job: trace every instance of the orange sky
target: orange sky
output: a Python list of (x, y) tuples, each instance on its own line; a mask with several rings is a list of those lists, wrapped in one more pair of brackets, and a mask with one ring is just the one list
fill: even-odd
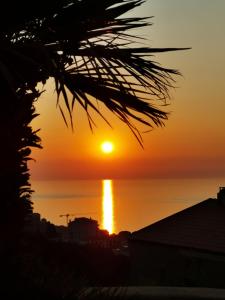
[[(224, 39), (225, 23), (224, 15), (225, 7), (225, 0), (207, 0), (151, 0), (135, 11), (135, 15), (154, 15), (154, 25), (147, 29), (138, 32), (149, 39), (148, 45), (155, 47), (192, 47), (192, 50), (158, 55), (155, 59), (165, 66), (179, 69), (184, 77), (177, 78), (176, 89), (171, 91), (171, 105), (166, 108), (172, 113), (164, 128), (156, 129), (149, 133), (143, 134), (144, 144), (143, 151), (130, 131), (103, 108), (103, 112), (115, 129), (110, 129), (103, 121), (96, 117), (97, 127), (93, 135), (90, 130), (85, 115), (79, 107), (75, 107), (74, 119), (75, 129), (73, 133), (66, 128), (59, 111), (56, 107), (56, 96), (53, 92), (51, 82), (44, 88), (49, 91), (42, 95), (37, 104), (37, 111), (41, 114), (33, 123), (34, 129), (41, 128), (40, 135), (42, 139), (43, 150), (35, 150), (32, 155), (37, 161), (30, 163), (32, 179), (43, 179), (102, 178), (166, 177), (177, 177), (216, 176), (225, 175), (225, 131), (224, 127), (225, 101), (225, 43)], [(113, 155), (106, 157), (100, 152), (100, 143), (105, 139), (112, 140), (115, 144), (115, 151)], [(147, 129), (140, 126), (141, 131)]]

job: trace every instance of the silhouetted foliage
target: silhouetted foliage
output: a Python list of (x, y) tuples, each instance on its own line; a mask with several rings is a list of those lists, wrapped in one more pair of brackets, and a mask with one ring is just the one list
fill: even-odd
[[(94, 123), (90, 113), (91, 108), (105, 119), (93, 98), (101, 102), (121, 120), (127, 124), (141, 144), (142, 142), (139, 132), (132, 122), (132, 118), (149, 126), (162, 126), (168, 114), (153, 105), (153, 100), (166, 100), (168, 93), (173, 81), (171, 75), (180, 73), (176, 70), (165, 68), (154, 62), (151, 58), (154, 53), (175, 50), (177, 48), (152, 48), (145, 46), (134, 47), (131, 43), (138, 42), (137, 38), (129, 33), (129, 30), (151, 25), (147, 18), (133, 17), (123, 17), (124, 13), (142, 4), (143, 0), (106, 0), (102, 1), (84, 0), (62, 0), (60, 1), (40, 1), (30, 4), (25, 1), (6, 3), (0, 13), (0, 77), (3, 88), (0, 95), (2, 100), (1, 131), (1, 140), (4, 146), (0, 154), (2, 162), (1, 177), (3, 202), (9, 203), (21, 199), (25, 205), (24, 212), (31, 209), (30, 202), (29, 176), (27, 168), (27, 160), (29, 156), (29, 147), (40, 147), (40, 141), (29, 125), (30, 121), (36, 116), (34, 112), (33, 103), (40, 95), (36, 87), (39, 82), (45, 83), (48, 78), (53, 77), (58, 98), (57, 103), (66, 124), (70, 121), (72, 127), (72, 112), (76, 103), (80, 104), (86, 112), (91, 129)], [(64, 100), (64, 109), (59, 100), (61, 94)], [(11, 209), (5, 207), (2, 211), (8, 210), (12, 214)], [(5, 220), (10, 217), (5, 214)], [(15, 171), (20, 178), (16, 178)]]
[(3, 241), (2, 245), (4, 245), (7, 240), (12, 244), (19, 235), (23, 225), (25, 216), (32, 212), (31, 199), (30, 199), (32, 191), (30, 187), (29, 178), (30, 177), (27, 165), (31, 151), (29, 147), (40, 147), (40, 140), (35, 131), (33, 131), (29, 123), (36, 115), (33, 103), (38, 94), (33, 92), (26, 92), (19, 88), (14, 94), (9, 92), (3, 85), (0, 94), (2, 100), (7, 97), (7, 101), (2, 101), (2, 110), (0, 114), (0, 120), (1, 126), (0, 133), (2, 144), (0, 151), (0, 174), (1, 196), (1, 208), (2, 214), (0, 219), (1, 227), (1, 237)]
[[(75, 299), (79, 291), (89, 286), (104, 286), (127, 285), (129, 278), (129, 261), (128, 257), (116, 255), (113, 254), (112, 249), (100, 247), (94, 247), (89, 245), (81, 246), (69, 243), (53, 242), (46, 239), (40, 236), (36, 236), (31, 238), (27, 238), (16, 255), (16, 259), (14, 265), (14, 273), (9, 275), (11, 280), (7, 280), (0, 288), (1, 295), (7, 296), (11, 299), (15, 296), (23, 298), (42, 299), (48, 297), (51, 299)], [(11, 290), (12, 282), (14, 288)], [(14, 283), (12, 280), (15, 275)]]
[[(18, 12), (9, 27), (5, 29), (3, 39), (4, 43), (1, 48), (3, 56), (2, 61), (4, 72), (12, 88), (22, 84), (29, 90), (34, 90), (38, 82), (45, 82), (50, 77), (55, 78), (55, 85), (58, 97), (62, 94), (67, 111), (72, 123), (72, 111), (77, 101), (86, 111), (91, 127), (94, 123), (89, 112), (89, 108), (94, 110), (102, 116), (98, 106), (92, 100), (91, 96), (99, 100), (129, 126), (139, 140), (140, 138), (138, 132), (130, 119), (135, 119), (149, 126), (157, 125), (163, 125), (163, 120), (167, 118), (167, 114), (150, 103), (155, 99), (165, 100), (168, 95), (168, 90), (172, 81), (171, 74), (180, 74), (176, 70), (164, 68), (150, 59), (154, 53), (175, 50), (177, 48), (151, 48), (146, 46), (136, 47), (131, 46), (132, 42), (137, 42), (137, 38), (127, 33), (128, 30), (151, 25), (146, 18), (134, 17), (126, 18), (121, 15), (141, 4), (143, 0), (106, 0), (102, 1), (84, 0), (73, 0), (69, 1), (57, 1), (44, 4), (44, 10), (42, 10), (42, 0), (32, 7), (23, 5), (18, 7)], [(148, 120), (141, 118), (137, 113), (147, 116)], [(60, 106), (61, 111), (66, 122), (65, 114)]]
[[(30, 158), (31, 147), (41, 147), (37, 131), (32, 130), (30, 123), (36, 115), (33, 102), (41, 95), (36, 84), (41, 83), (45, 84), (49, 78), (54, 78), (57, 97), (57, 103), (67, 126), (73, 127), (72, 114), (75, 104), (79, 103), (87, 113), (87, 117), (91, 128), (95, 125), (90, 113), (91, 109), (96, 112), (108, 123), (95, 100), (96, 99), (103, 104), (121, 120), (127, 124), (138, 140), (142, 144), (141, 135), (131, 120), (136, 120), (148, 126), (162, 126), (168, 114), (152, 103), (156, 100), (160, 100), (164, 105), (173, 82), (172, 75), (180, 74), (176, 70), (165, 68), (151, 60), (153, 53), (177, 50), (176, 48), (152, 48), (145, 46), (133, 47), (132, 43), (139, 41), (138, 38), (129, 33), (129, 29), (135, 29), (151, 25), (146, 18), (134, 17), (125, 17), (124, 13), (142, 4), (143, 0), (55, 0), (23, 1), (6, 1), (0, 12), (0, 80), (1, 84), (0, 97), (1, 101), (0, 122), (0, 163), (1, 223), (0, 230), (2, 242), (0, 248), (1, 260), (15, 249), (26, 218), (32, 210), (31, 192), (27, 162)], [(64, 101), (60, 100), (61, 95)]]

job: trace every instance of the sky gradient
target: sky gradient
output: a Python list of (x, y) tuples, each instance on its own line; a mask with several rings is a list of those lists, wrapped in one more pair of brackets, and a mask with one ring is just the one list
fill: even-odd
[[(155, 60), (164, 66), (180, 70), (184, 77), (176, 77), (176, 89), (171, 90), (170, 105), (165, 108), (170, 114), (164, 128), (157, 128), (150, 132), (143, 134), (144, 144), (144, 151), (139, 145), (128, 128), (103, 108), (102, 111), (113, 126), (113, 130), (96, 116), (97, 127), (92, 134), (89, 128), (85, 114), (79, 107), (75, 107), (74, 118), (75, 128), (74, 132), (66, 128), (59, 111), (56, 107), (56, 98), (50, 81), (45, 88), (48, 92), (43, 93), (36, 105), (37, 111), (40, 115), (33, 123), (34, 129), (41, 128), (40, 135), (42, 139), (43, 150), (34, 150), (32, 156), (37, 161), (30, 163), (32, 179), (52, 179), (141, 178), (154, 177), (158, 178), (171, 177), (216, 177), (225, 175), (225, 117), (225, 42), (224, 38), (225, 28), (225, 20), (224, 16), (225, 0), (149, 0), (140, 7), (133, 11), (128, 15), (145, 16), (155, 16), (152, 20), (153, 26), (139, 30), (138, 34), (148, 38), (147, 45), (154, 47), (193, 47), (187, 51), (165, 53), (155, 56)], [(104, 139), (111, 140), (115, 143), (115, 152), (110, 156), (104, 156), (100, 150), (100, 144)], [(143, 126), (139, 126), (141, 131), (147, 130)]]

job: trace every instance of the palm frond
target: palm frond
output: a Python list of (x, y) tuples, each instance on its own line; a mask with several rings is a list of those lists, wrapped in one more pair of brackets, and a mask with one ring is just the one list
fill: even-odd
[[(126, 17), (125, 13), (142, 4), (143, 0), (104, 0), (100, 1), (88, 0), (68, 0), (50, 1), (46, 6), (46, 10), (41, 9), (42, 0), (35, 4), (35, 13), (31, 13), (32, 7), (28, 5), (28, 12), (22, 11), (20, 16), (15, 17), (14, 21), (5, 32), (4, 38), (10, 49), (7, 56), (7, 61), (1, 61), (1, 52), (3, 48), (0, 47), (0, 61), (2, 65), (7, 65), (8, 77), (12, 76), (19, 83), (25, 82), (26, 89), (31, 89), (40, 81), (45, 82), (48, 77), (53, 77), (55, 81), (55, 87), (57, 94), (57, 104), (59, 100), (59, 95), (63, 96), (65, 107), (68, 112), (71, 124), (73, 128), (72, 115), (75, 101), (79, 103), (87, 113), (88, 120), (91, 127), (94, 123), (89, 111), (90, 107), (105, 119), (98, 106), (92, 102), (92, 98), (98, 99), (111, 111), (130, 127), (133, 131), (137, 132), (133, 124), (132, 119), (149, 126), (162, 126), (167, 118), (167, 113), (161, 110), (157, 101), (162, 100), (164, 105), (169, 95), (169, 89), (174, 85), (174, 75), (180, 75), (179, 71), (161, 66), (152, 59), (156, 53), (188, 49), (172, 48), (153, 48), (145, 46), (133, 47), (132, 43), (137, 43), (139, 37), (129, 33), (130, 30), (152, 25), (148, 18), (134, 17)], [(69, 125), (61, 104), (60, 108), (65, 124)], [(21, 10), (25, 2), (21, 1)], [(32, 72), (32, 80), (29, 78)]]

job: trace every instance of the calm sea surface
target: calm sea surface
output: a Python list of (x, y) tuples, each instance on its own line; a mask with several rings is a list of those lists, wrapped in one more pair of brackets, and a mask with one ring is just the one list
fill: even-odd
[(70, 214), (69, 219), (77, 217), (90, 217), (99, 221), (100, 228), (105, 228), (112, 232), (117, 233), (122, 230), (135, 231), (165, 217), (199, 202), (211, 197), (215, 198), (218, 190), (219, 186), (225, 186), (225, 178), (211, 178), (209, 179), (157, 179), (135, 180), (86, 180), (64, 181), (32, 181), (32, 188), (36, 191), (33, 195), (34, 211), (40, 213), (42, 217), (56, 224), (66, 224), (66, 217), (60, 215)]

